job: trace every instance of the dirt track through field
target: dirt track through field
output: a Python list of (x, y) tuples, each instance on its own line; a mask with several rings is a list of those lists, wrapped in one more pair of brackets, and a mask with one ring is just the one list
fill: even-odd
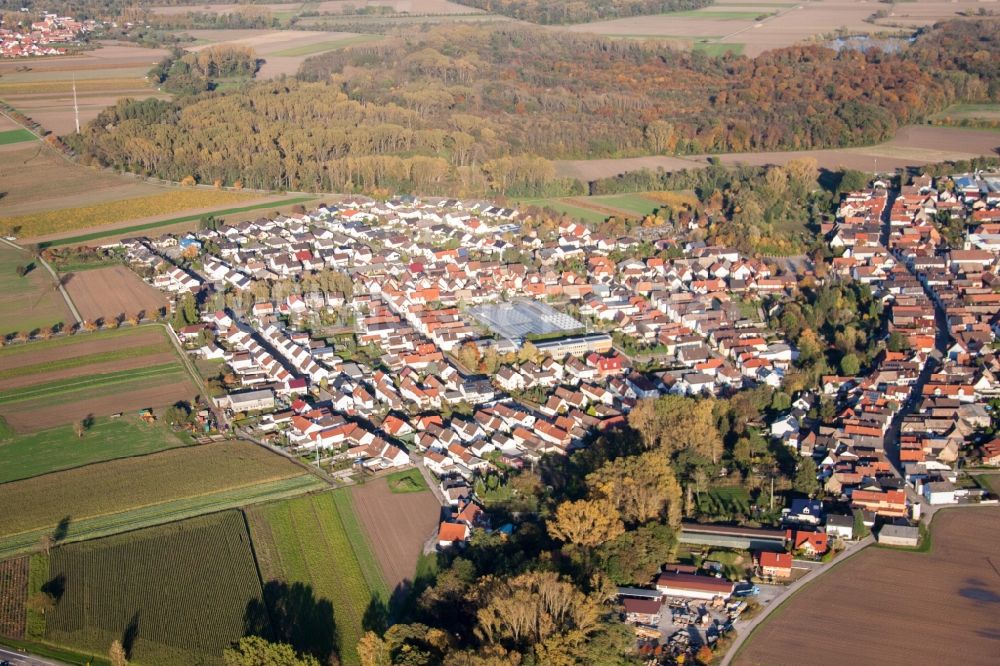
[(741, 666), (763, 664), (779, 666), (805, 663), (827, 665), (879, 663), (884, 664), (996, 664), (998, 638), (997, 610), (1000, 603), (1000, 533), (996, 529), (1000, 516), (998, 507), (948, 509), (934, 517), (931, 553), (908, 552), (871, 547), (803, 589), (759, 627), (733, 663)]
[(415, 493), (392, 493), (383, 477), (352, 488), (351, 492), (355, 511), (371, 543), (382, 570), (388, 588), (393, 591), (411, 581), (415, 573), (417, 559), (425, 542), (434, 532), (439, 520), (440, 506), (430, 491)]
[(143, 282), (134, 272), (123, 266), (113, 266), (105, 268), (94, 269), (73, 273), (67, 285), (70, 296), (84, 319), (95, 320), (102, 318), (110, 319), (118, 316), (143, 312), (148, 316), (154, 314), (160, 308), (166, 306), (167, 301), (163, 293)]

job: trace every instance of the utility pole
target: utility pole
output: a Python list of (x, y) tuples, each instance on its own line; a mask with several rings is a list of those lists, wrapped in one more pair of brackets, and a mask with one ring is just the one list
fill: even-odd
[(74, 72), (73, 79), (73, 97), (74, 103), (75, 121), (76, 133), (79, 134), (80, 132), (80, 124), (78, 103), (76, 85), (75, 76)]

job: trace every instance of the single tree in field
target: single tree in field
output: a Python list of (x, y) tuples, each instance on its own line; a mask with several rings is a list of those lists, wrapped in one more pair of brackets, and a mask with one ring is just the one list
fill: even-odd
[(47, 555), (49, 554), (50, 550), (54, 543), (54, 539), (52, 535), (46, 534), (41, 536), (39, 540), (39, 545), (42, 551)]
[(128, 663), (126, 654), (124, 648), (119, 640), (113, 640), (109, 649), (109, 659), (112, 665), (113, 666), (127, 666)]
[(82, 438), (86, 430), (86, 427), (83, 421), (79, 421), (74, 423), (73, 430), (74, 428), (74, 433), (78, 438)]

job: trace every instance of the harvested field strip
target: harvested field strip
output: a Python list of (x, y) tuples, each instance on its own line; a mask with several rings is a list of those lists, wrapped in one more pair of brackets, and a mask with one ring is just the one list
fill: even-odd
[(260, 483), (303, 475), (303, 468), (286, 458), (247, 442), (221, 442), (165, 451), (141, 457), (116, 460), (0, 485), (0, 506), (19, 507), (17, 511), (0, 512), (0, 537), (43, 528), (51, 528), (68, 518), (71, 530), (77, 521), (177, 500), (211, 495), (220, 491), (238, 489)]
[(156, 344), (105, 352), (101, 352), (47, 362), (21, 366), (0, 371), (0, 381), (28, 375), (38, 374), (67, 369), (78, 368), (83, 366), (111, 361), (138, 358), (170, 350), (166, 344)]
[(76, 435), (73, 426), (67, 425), (34, 433), (15, 436), (5, 441), (0, 436), (0, 484), (110, 460), (154, 453), (188, 444), (163, 423), (145, 423), (136, 418), (123, 417), (115, 419), (105, 418), (96, 419), (81, 438)]
[[(254, 484), (248, 486), (171, 501), (75, 522), (71, 522), (64, 542), (73, 542), (97, 538), (185, 519), (204, 514), (251, 505), (260, 502), (286, 499), (325, 488), (325, 484), (309, 473), (303, 474), (285, 479)], [(21, 533), (5, 538), (0, 546), (0, 557), (29, 552), (37, 548), (41, 536), (52, 533), (52, 528), (48, 527)]]
[(64, 579), (65, 592), (47, 621), (46, 640), (97, 654), (105, 652), (109, 643), (125, 634), (131, 634), (130, 658), (141, 664), (221, 664), (223, 649), (244, 635), (246, 609), (262, 605), (263, 594), (243, 516), (237, 511), (230, 511), (169, 525), (55, 549), (51, 554), (50, 577)]
[[(198, 220), (205, 214), (194, 214), (190, 215), (126, 227), (114, 228), (41, 243), (42, 247), (48, 247), (64, 245), (79, 244), (113, 235), (121, 235)], [(212, 211), (211, 214), (217, 216), (240, 213), (264, 208), (291, 205), (314, 200), (316, 196), (303, 196), (280, 201), (272, 201), (249, 206)]]
[(36, 140), (38, 138), (32, 133), (25, 129), (17, 129), (13, 130), (0, 132), (0, 145), (6, 145)]
[(59, 380), (12, 391), (0, 392), (0, 405), (15, 403), (42, 398), (53, 398), (62, 397), (83, 391), (88, 391), (87, 397), (98, 395), (93, 389), (99, 389), (105, 394), (104, 389), (111, 389), (113, 393), (118, 385), (142, 380), (144, 385), (150, 385), (148, 380), (154, 378), (174, 381), (184, 379), (187, 375), (183, 368), (175, 362), (144, 368), (132, 369), (109, 373), (87, 376), (69, 380)]
[(260, 197), (256, 194), (202, 189), (187, 189), (75, 208), (70, 216), (65, 208), (4, 218), (0, 220), (1, 229), (9, 230), (20, 226), (20, 235), (26, 237), (35, 236), (125, 221), (139, 217), (161, 215), (179, 211), (225, 205)]
[(0, 635), (18, 639), (23, 638), (25, 627), (25, 602), (27, 594), (28, 572), (28, 557), (22, 557), (0, 562)]
[[(143, 78), (135, 77), (123, 77), (121, 78), (102, 78), (79, 80), (76, 85), (78, 93), (124, 91), (147, 89), (151, 87), (148, 81)], [(5, 97), (53, 92), (72, 93), (72, 83), (71, 79), (48, 81), (0, 83), (0, 96)]]
[(266, 554), (261, 558), (261, 574), (268, 579), (311, 586), (316, 598), (332, 604), (341, 661), (346, 664), (358, 664), (357, 643), (363, 633), (363, 619), (373, 599), (386, 601), (384, 581), (373, 591), (367, 581), (377, 580), (378, 572), (364, 571), (373, 560), (363, 535), (359, 531), (349, 505), (336, 497), (347, 491), (339, 490), (257, 507), (247, 512), (253, 538), (258, 552)]
[(317, 43), (304, 45), (266, 54), (270, 56), (287, 57), (296, 57), (310, 55), (348, 46), (366, 43), (383, 39), (382, 35), (359, 34), (354, 36)]
[(368, 538), (359, 522), (349, 490), (341, 490), (332, 493), (345, 531), (369, 588), (380, 598), (387, 600), (389, 596), (389, 591), (377, 560), (369, 543)]

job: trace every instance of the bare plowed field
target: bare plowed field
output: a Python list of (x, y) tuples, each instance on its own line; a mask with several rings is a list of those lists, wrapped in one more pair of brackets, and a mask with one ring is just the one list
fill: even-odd
[(167, 301), (162, 293), (144, 282), (132, 271), (122, 265), (73, 273), (69, 280), (67, 288), (71, 298), (83, 318), (88, 320), (109, 319), (120, 315), (144, 312), (148, 315), (165, 306)]
[(428, 538), (432, 536), (439, 520), (440, 506), (430, 491), (415, 493), (392, 493), (383, 477), (351, 489), (354, 509), (370, 541), (388, 587), (392, 591), (414, 578), (417, 558)]
[[(805, 2), (774, 2), (750, 0), (720, 0), (711, 6), (698, 10), (608, 20), (557, 28), (617, 37), (660, 39), (688, 47), (704, 44), (738, 44), (744, 54), (753, 57), (765, 51), (830, 36), (840, 28), (852, 34), (892, 32), (895, 26), (915, 27), (932, 25), (938, 21), (973, 15), (985, 4), (975, 0), (913, 0), (884, 8), (868, 0), (813, 0)], [(881, 8), (889, 15), (872, 22), (865, 20)]]
[[(45, 128), (58, 134), (67, 134), (75, 130), (73, 90), (73, 79), (75, 75), (81, 125), (91, 120), (107, 105), (122, 97), (142, 98), (152, 96), (162, 97), (146, 78), (146, 72), (169, 52), (165, 50), (105, 43), (101, 48), (74, 56), (31, 59), (30, 63), (11, 60), (0, 62), (0, 97), (42, 124)], [(28, 71), (17, 71), (17, 67), (29, 67)]]
[[(726, 165), (781, 165), (795, 159), (811, 158), (816, 159), (818, 167), (833, 170), (844, 168), (885, 172), (899, 168), (916, 167), (940, 161), (968, 159), (980, 155), (992, 155), (1000, 144), (1000, 133), (991, 131), (925, 126), (908, 126), (901, 129), (895, 137), (889, 141), (875, 146), (835, 149), (799, 151), (736, 153), (713, 155)], [(709, 155), (686, 156), (653, 156), (613, 159), (556, 161), (558, 175), (589, 181), (643, 169), (673, 171), (706, 167)]]
[(161, 329), (152, 327), (122, 329), (106, 333), (54, 339), (0, 350), (0, 414), (16, 432), (25, 433), (76, 422), (89, 416), (100, 416), (166, 406), (180, 400), (192, 400), (198, 391)]
[(996, 531), (1000, 508), (948, 509), (934, 518), (932, 548), (930, 553), (908, 552), (870, 547), (801, 590), (758, 629), (733, 662), (740, 665), (845, 664), (996, 664), (998, 641), (997, 609), (1000, 602), (1000, 532)]
[[(11, 144), (0, 159), (0, 190), (5, 194), (0, 200), (0, 218), (35, 213), (63, 207), (76, 208), (163, 192), (167, 188), (145, 183), (137, 179), (70, 163), (46, 149), (39, 143)], [(54, 188), (58, 190), (58, 196), (53, 196)]]

